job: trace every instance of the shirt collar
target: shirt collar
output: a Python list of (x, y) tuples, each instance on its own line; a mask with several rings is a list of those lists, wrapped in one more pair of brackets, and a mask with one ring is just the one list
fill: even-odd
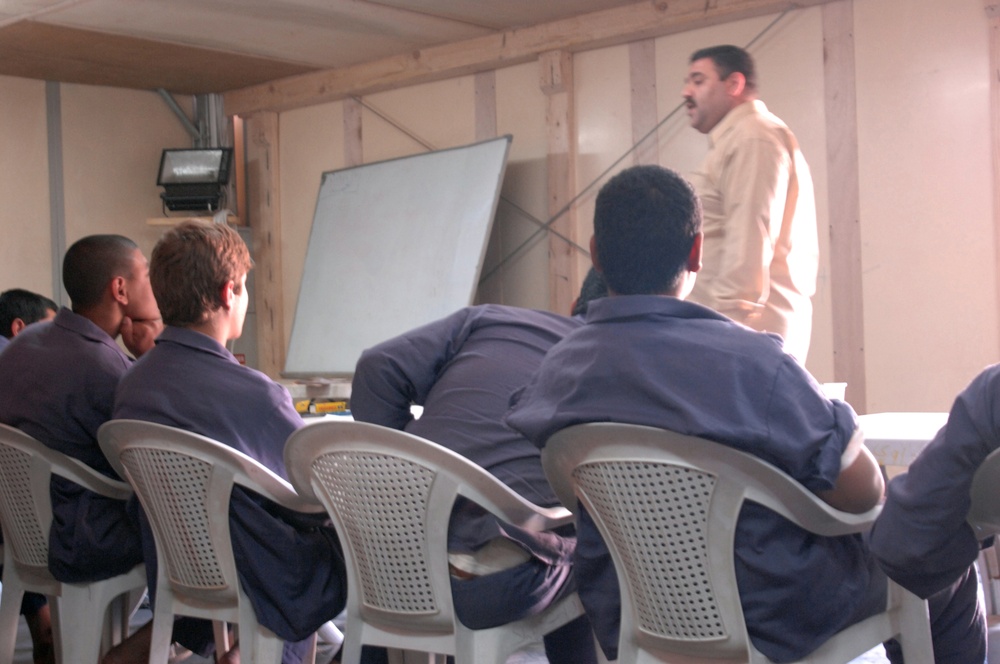
[(167, 325), (156, 340), (156, 344), (167, 343), (173, 343), (221, 357), (223, 359), (240, 364), (232, 353), (216, 340), (205, 334), (186, 328)]
[(714, 146), (720, 140), (722, 136), (733, 128), (739, 121), (748, 116), (754, 114), (764, 114), (768, 112), (766, 105), (758, 99), (753, 99), (738, 105), (729, 111), (708, 134), (710, 146)]
[(712, 319), (729, 322), (728, 318), (701, 305), (674, 297), (657, 295), (625, 295), (607, 297), (589, 303), (585, 320), (589, 324), (634, 317), (646, 317), (652, 315), (659, 315), (680, 318)]
[(90, 340), (111, 345), (117, 349), (119, 348), (114, 339), (96, 324), (86, 317), (72, 311), (66, 307), (62, 307), (57, 314), (53, 323), (58, 326), (80, 335)]

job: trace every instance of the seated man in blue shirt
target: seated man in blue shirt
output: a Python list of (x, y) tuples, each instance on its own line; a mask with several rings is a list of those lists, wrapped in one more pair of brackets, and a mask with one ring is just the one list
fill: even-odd
[[(946, 424), (903, 474), (890, 481), (883, 509), (869, 535), (870, 548), (885, 572), (899, 584), (921, 597), (930, 597), (932, 602), (942, 594), (967, 593), (966, 602), (975, 600), (977, 574), (974, 563), (982, 546), (966, 519), (971, 506), (970, 493), (973, 476), (987, 456), (1000, 446), (1000, 365), (993, 365), (981, 372), (955, 400)], [(965, 616), (956, 615), (956, 620), (968, 625), (971, 640), (984, 628), (985, 612), (980, 603), (979, 613), (971, 623)]]
[[(364, 352), (357, 365), (352, 386), (351, 409), (354, 419), (406, 431), (445, 446), (483, 467), (529, 501), (545, 507), (559, 504), (544, 474), (538, 449), (502, 422), (512, 394), (526, 383), (552, 345), (583, 323), (580, 319), (539, 311), (491, 304), (461, 309), (454, 314), (384, 342)], [(454, 510), (449, 527), (449, 555), (455, 611), (462, 623), (473, 630), (494, 627), (535, 614), (575, 590), (571, 560), (575, 539), (570, 532), (536, 534), (502, 522), (467, 502)], [(549, 662), (568, 664), (584, 664), (597, 660), (590, 628), (584, 616), (544, 637)], [(424, 407), (420, 418), (415, 420), (409, 411), (412, 403)]]
[[(29, 325), (36, 322), (50, 320), (57, 314), (58, 306), (50, 298), (22, 289), (11, 289), (0, 293), (0, 353), (6, 348), (10, 341)], [(28, 592), (23, 596), (21, 612), (25, 617), (33, 643), (33, 659), (36, 664), (49, 664), (55, 661), (52, 640), (50, 610), (44, 595)]]
[[(260, 372), (241, 365), (225, 345), (241, 335), (248, 304), (246, 277), (252, 266), (249, 251), (237, 232), (225, 225), (186, 220), (163, 235), (153, 250), (149, 277), (166, 326), (153, 347), (122, 379), (114, 399), (114, 418), (146, 420), (201, 434), (241, 451), (287, 480), (283, 456), (285, 441), (292, 432), (303, 425), (287, 390)], [(344, 609), (346, 601), (345, 567), (339, 542), (325, 515), (294, 514), (239, 486), (233, 490), (230, 508), (230, 526), (237, 571), (260, 623), (285, 640), (283, 664), (298, 664), (308, 649), (310, 636)], [(203, 650), (202, 640), (211, 636), (210, 624), (204, 621), (188, 630), (175, 629), (175, 639), (193, 650)], [(143, 550), (148, 573), (155, 580), (155, 544), (143, 514)], [(118, 653), (122, 659), (148, 645), (148, 628)], [(231, 652), (225, 661), (235, 660), (239, 653)]]
[[(551, 349), (505, 421), (540, 447), (558, 430), (583, 422), (610, 421), (658, 427), (708, 439), (758, 456), (780, 468), (835, 508), (860, 513), (878, 504), (884, 487), (881, 474), (857, 429), (855, 413), (846, 402), (825, 399), (818, 384), (783, 348), (778, 336), (753, 331), (704, 307), (683, 301), (701, 264), (701, 208), (694, 191), (679, 175), (655, 165), (627, 169), (607, 182), (597, 196), (591, 249), (594, 266), (603, 274), (611, 296), (590, 304), (584, 324)], [(885, 608), (887, 582), (860, 536), (820, 537), (806, 532), (757, 504), (743, 506), (735, 536), (736, 575), (748, 633), (755, 647), (775, 663), (803, 659), (833, 634)], [(620, 618), (618, 587), (610, 557), (589, 515), (581, 511), (575, 562), (579, 591), (608, 659), (616, 657)], [(983, 662), (985, 655), (985, 634), (971, 629), (977, 607), (961, 593), (931, 601), (932, 630), (937, 662)]]

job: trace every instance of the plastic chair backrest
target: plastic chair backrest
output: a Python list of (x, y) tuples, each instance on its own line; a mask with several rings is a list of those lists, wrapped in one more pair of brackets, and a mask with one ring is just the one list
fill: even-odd
[(816, 533), (832, 536), (863, 530), (874, 520), (877, 510), (854, 516), (834, 510), (781, 471), (761, 459), (717, 443), (656, 428), (609, 423), (572, 426), (551, 436), (542, 454), (547, 476), (564, 505), (576, 505), (577, 498), (594, 520), (612, 555), (622, 591), (622, 640), (633, 638), (643, 651), (677, 653), (693, 657), (747, 659), (758, 657), (749, 642), (737, 588), (733, 561), (735, 529), (743, 501), (756, 501)]
[(980, 540), (1000, 533), (1000, 475), (1000, 448), (990, 453), (981, 464), (973, 476), (970, 493), (971, 505), (967, 520)]
[(234, 484), (244, 487), (276, 502), (301, 506), (303, 511), (316, 512), (315, 507), (300, 500), (288, 483), (252, 458), (228, 446), (203, 436), (172, 427), (136, 420), (111, 420), (99, 429), (99, 443), (114, 468), (133, 485), (153, 530), (161, 573), (165, 572), (170, 585), (177, 595), (223, 605), (235, 605), (239, 588), (229, 529), (229, 501)]
[(20, 566), (42, 576), (48, 576), (48, 542), (52, 513), (49, 486), (52, 474), (66, 478), (90, 490), (124, 500), (132, 494), (131, 488), (125, 483), (107, 478), (77, 460), (50, 449), (30, 436), (13, 427), (0, 424), (0, 521), (4, 526), (5, 543), (13, 560)]
[(571, 514), (563, 508), (542, 509), (528, 502), (476, 464), (435, 443), (395, 430), (360, 422), (318, 422), (293, 432), (284, 451), (290, 480), (303, 498), (315, 498), (327, 508), (341, 536), (349, 577), (348, 615), (354, 612), (367, 622), (398, 627), (406, 633), (422, 632), (446, 634), (454, 632), (456, 624), (448, 569), (447, 532), (452, 507), (457, 496), (465, 496), (502, 519), (542, 530), (571, 522)]

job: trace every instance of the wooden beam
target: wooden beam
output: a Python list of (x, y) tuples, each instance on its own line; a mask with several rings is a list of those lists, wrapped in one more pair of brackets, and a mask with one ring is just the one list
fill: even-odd
[(857, 111), (856, 107), (853, 0), (842, 0), (822, 6), (822, 17), (824, 45), (825, 111), (827, 126), (827, 173), (829, 197), (830, 251), (830, 273), (833, 327), (834, 381), (847, 383), (847, 399), (858, 413), (866, 413), (867, 406), (862, 275)]
[[(993, 210), (994, 236), (996, 256), (1000, 257), (1000, 0), (985, 0), (984, 4), (989, 23), (990, 37), (989, 43), (990, 53), (991, 140), (993, 163), (993, 195), (994, 203)], [(1000, 261), (998, 261), (996, 278), (994, 284), (1000, 284)], [(1000, 289), (998, 295), (997, 308), (1000, 313)]]
[(568, 315), (580, 283), (575, 250), (563, 237), (576, 241), (576, 218), (575, 207), (566, 209), (576, 189), (576, 173), (577, 151), (572, 54), (565, 51), (546, 52), (539, 58), (540, 86), (547, 97), (546, 123), (548, 148), (547, 161), (548, 211), (549, 219), (558, 216), (549, 227), (564, 237), (549, 232), (549, 306), (551, 311)]
[(656, 77), (655, 40), (648, 39), (629, 43), (632, 139), (636, 149), (633, 155), (635, 165), (657, 165), (659, 161), (658, 139), (655, 133), (643, 142), (639, 143), (658, 124)]
[(836, 0), (646, 0), (631, 5), (587, 14), (572, 18), (423, 49), (354, 66), (299, 75), (225, 93), (224, 106), (228, 115), (243, 115), (259, 111), (279, 111), (338, 100), (348, 97), (490, 70), (530, 61), (549, 51), (575, 52), (681, 32), (711, 25), (780, 12), (788, 9), (819, 5)]
[(259, 370), (276, 379), (284, 367), (286, 350), (284, 329), (283, 284), (281, 265), (281, 246), (280, 193), (278, 174), (278, 117), (276, 113), (265, 112), (253, 114), (246, 118), (248, 196), (249, 200), (247, 216), (252, 229), (255, 277)]

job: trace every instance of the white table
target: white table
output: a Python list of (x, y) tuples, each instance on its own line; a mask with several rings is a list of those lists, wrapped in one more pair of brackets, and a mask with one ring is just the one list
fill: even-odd
[(859, 425), (864, 433), (866, 445), (880, 464), (884, 466), (908, 466), (934, 437), (947, 420), (949, 414), (938, 412), (887, 412), (859, 415)]

